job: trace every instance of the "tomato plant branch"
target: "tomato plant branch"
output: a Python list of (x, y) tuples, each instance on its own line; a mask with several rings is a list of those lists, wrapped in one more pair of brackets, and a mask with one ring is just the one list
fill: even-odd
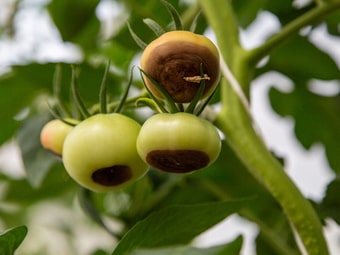
[(248, 52), (248, 56), (249, 62), (255, 64), (267, 55), (274, 49), (290, 38), (294, 35), (298, 33), (300, 29), (314, 22), (319, 20), (327, 15), (340, 9), (340, 0), (336, 0), (334, 1), (328, 1), (327, 3), (319, 4), (314, 8), (292, 21), (283, 27), (281, 31), (267, 39), (262, 45)]
[[(295, 185), (287, 175), (281, 165), (268, 150), (266, 146), (254, 130), (252, 120), (241, 102), (239, 97), (232, 88), (227, 80), (223, 78), (221, 86), (222, 109), (217, 116), (215, 123), (218, 128), (224, 133), (228, 142), (233, 149), (252, 175), (260, 181), (272, 194), (281, 205), (288, 218), (299, 235), (306, 249), (310, 255), (324, 255), (328, 254), (328, 249), (322, 231), (322, 227), (319, 218), (309, 202), (304, 197)], [(249, 88), (250, 81), (252, 77), (252, 72), (248, 70), (254, 70), (255, 66), (255, 61), (249, 62), (245, 60), (244, 50), (241, 49), (237, 36), (237, 28), (232, 10), (227, 1), (219, 0), (213, 1), (205, 1), (201, 0), (200, 3), (209, 22), (216, 34), (221, 53), (225, 61), (228, 62), (233, 73), (243, 88)], [(228, 14), (224, 14), (225, 9)]]
[(310, 255), (324, 255), (328, 254), (326, 243), (323, 236), (320, 220), (310, 204), (303, 196), (288, 176), (287, 176), (279, 162), (275, 159), (253, 129), (251, 121), (244, 109), (237, 96), (225, 80), (222, 82), (222, 101), (223, 107), (215, 122), (216, 126), (224, 133), (228, 142), (252, 175), (256, 178), (268, 189), (281, 205), (291, 223), (299, 234), (304, 244)]

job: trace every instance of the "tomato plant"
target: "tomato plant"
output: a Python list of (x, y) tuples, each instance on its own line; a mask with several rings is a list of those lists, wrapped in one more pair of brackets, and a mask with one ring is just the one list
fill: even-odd
[[(339, 254), (340, 248), (330, 237), (330, 227), (340, 229), (339, 204), (340, 141), (339, 70), (338, 48), (340, 0), (282, 1), (250, 1), (204, 0), (182, 1), (177, 0), (79, 1), (56, 0), (46, 1), (13, 1), (0, 4), (0, 99), (0, 143), (2, 147), (0, 157), (0, 254), (92, 254), (247, 254), (269, 254), (290, 255), (301, 254), (318, 255)], [(235, 229), (229, 228), (218, 236), (225, 238), (220, 243), (210, 242), (208, 247), (202, 247), (202, 234), (225, 219), (232, 220), (235, 215), (246, 221), (247, 228), (254, 229), (252, 239), (241, 231), (228, 240), (227, 235)], [(322, 186), (318, 199), (310, 195), (295, 177), (301, 174), (312, 191)], [(292, 129), (292, 143), (288, 144), (280, 125), (289, 121)], [(311, 166), (304, 157), (316, 152), (322, 162)], [(263, 115), (275, 114), (276, 126), (268, 128)], [(264, 113), (258, 114), (255, 107), (260, 103), (266, 103)], [(53, 119), (76, 120), (75, 126), (67, 124)], [(270, 85), (269, 90), (256, 97), (265, 85)], [(299, 169), (292, 167), (298, 158)], [(63, 156), (61, 160), (47, 151)], [(294, 153), (297, 148), (305, 154)], [(333, 46), (324, 46), (334, 40)]]

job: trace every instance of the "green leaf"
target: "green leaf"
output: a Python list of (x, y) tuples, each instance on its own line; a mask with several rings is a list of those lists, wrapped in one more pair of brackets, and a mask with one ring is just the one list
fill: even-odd
[(282, 0), (278, 0), (274, 1), (270, 0), (260, 0), (256, 1), (248, 0), (236, 0), (231, 2), (232, 4), (238, 19), (240, 25), (244, 28), (248, 27), (256, 18), (259, 12), (266, 10), (277, 15), (279, 19), (283, 18), (287, 18), (287, 16), (291, 17), (290, 15), (294, 10), (292, 5), (292, 1)]
[(289, 93), (283, 93), (273, 88), (271, 89), (269, 94), (272, 106), (276, 112), (283, 116), (292, 116), (295, 120), (295, 135), (306, 149), (310, 148), (314, 143), (322, 143), (325, 147), (327, 157), (331, 167), (335, 172), (340, 173), (340, 123), (339, 119), (340, 113), (340, 94), (333, 97), (323, 97), (315, 94), (309, 91), (304, 84), (296, 84), (295, 89)]
[(120, 255), (127, 254), (137, 248), (142, 248), (166, 246), (181, 244), (186, 244), (199, 234), (213, 226), (231, 214), (238, 211), (242, 207), (249, 203), (249, 200), (240, 200), (236, 201), (226, 201), (202, 204), (170, 206), (153, 213), (146, 218), (136, 224), (122, 239), (114, 251), (112, 255)]
[(336, 36), (340, 36), (340, 31), (339, 27), (340, 21), (340, 17), (339, 12), (334, 12), (333, 14), (329, 15), (326, 19), (327, 28), (329, 33)]
[(327, 188), (326, 195), (323, 200), (319, 206), (318, 210), (319, 210), (322, 217), (325, 218), (331, 218), (337, 222), (340, 226), (340, 203), (339, 199), (340, 189), (340, 176), (339, 176), (333, 180), (328, 186)]
[(61, 34), (64, 41), (70, 41), (75, 43), (79, 45), (84, 49), (92, 50), (96, 45), (99, 29), (100, 24), (98, 20), (95, 15), (95, 10), (100, 0), (87, 1), (77, 0), (68, 1), (70, 0), (54, 0), (49, 4), (48, 9), (53, 20), (58, 29)]
[(1, 125), (0, 140), (0, 145), (12, 137), (18, 128), (20, 123), (14, 119), (14, 116), (24, 109), (32, 100), (37, 94), (37, 90), (35, 84), (29, 80), (25, 81), (23, 76), (16, 76), (12, 73), (4, 76), (0, 77), (0, 109), (2, 109), (0, 112)]
[[(280, 47), (272, 52), (269, 61), (262, 71), (268, 71), (275, 70), (286, 75), (296, 82), (306, 81), (313, 78), (318, 79), (325, 80), (340, 79), (340, 74), (338, 66), (332, 58), (314, 45), (304, 37), (298, 36), (291, 39)], [(323, 64), (316, 64), (321, 63)]]
[(241, 236), (233, 241), (224, 245), (214, 246), (207, 248), (197, 248), (189, 246), (182, 246), (170, 247), (158, 249), (143, 249), (137, 250), (131, 253), (131, 255), (175, 255), (173, 254), (180, 255), (234, 255), (239, 254), (242, 247), (242, 242), (243, 240)]
[(25, 120), (16, 137), (19, 144), (24, 165), (29, 183), (34, 187), (38, 187), (41, 183), (48, 171), (55, 162), (55, 158), (50, 153), (43, 149), (40, 143), (40, 132), (44, 124), (47, 123), (50, 118), (49, 114), (46, 113), (38, 115)]
[(18, 227), (12, 228), (4, 232), (0, 232), (0, 255), (13, 255), (15, 251), (19, 246), (22, 242), (26, 236), (27, 232), (28, 231), (26, 226), (20, 226)]

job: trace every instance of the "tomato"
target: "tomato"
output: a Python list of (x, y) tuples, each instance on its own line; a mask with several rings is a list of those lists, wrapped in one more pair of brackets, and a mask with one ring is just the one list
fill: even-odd
[[(43, 147), (48, 150), (60, 157), (62, 156), (62, 151), (64, 141), (67, 135), (73, 128), (73, 126), (67, 124), (61, 120), (57, 119), (54, 119), (45, 124), (41, 131), (40, 136), (40, 141)], [(72, 123), (76, 123), (76, 121), (71, 119), (66, 120)]]
[(217, 158), (221, 149), (221, 141), (217, 129), (209, 122), (191, 114), (180, 112), (181, 113), (169, 114), (165, 113), (157, 114), (148, 119), (143, 125), (137, 139), (137, 148), (138, 152), (144, 161), (154, 168), (168, 172), (179, 173), (185, 173), (204, 168), (213, 163)]
[(140, 124), (130, 118), (117, 113), (111, 114), (98, 114), (90, 117), (79, 124), (69, 133), (65, 141), (63, 149), (63, 162), (67, 171), (72, 178), (81, 185), (93, 191), (100, 192), (111, 191), (125, 186), (144, 175), (147, 171), (148, 167), (139, 156), (136, 149), (136, 142), (137, 136), (140, 130)]
[[(187, 103), (191, 101), (195, 95), (200, 85), (200, 66), (202, 65), (205, 76), (206, 84), (202, 98), (206, 97), (212, 93), (216, 87), (219, 80), (219, 53), (216, 47), (207, 37), (187, 31), (171, 31), (164, 34), (150, 43), (145, 49), (141, 58), (141, 68), (165, 89), (175, 102), (180, 103)], [(162, 97), (159, 93), (152, 82), (146, 78), (145, 81), (147, 86), (156, 97)]]

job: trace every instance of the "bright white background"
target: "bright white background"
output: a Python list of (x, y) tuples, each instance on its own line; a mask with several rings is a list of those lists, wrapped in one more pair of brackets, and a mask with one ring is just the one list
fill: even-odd
[[(267, 96), (268, 89), (275, 83), (275, 87), (288, 93), (293, 87), (291, 81), (280, 74), (272, 72), (256, 79), (253, 83), (251, 94), (252, 110), (255, 119), (269, 148), (286, 159), (287, 165), (286, 170), (305, 196), (317, 201), (323, 197), (326, 186), (335, 177), (326, 160), (324, 149), (321, 144), (315, 144), (308, 152), (300, 145), (293, 134), (294, 120), (290, 118), (282, 118), (272, 111)], [(29, 234), (17, 254), (33, 254), (38, 247), (36, 243), (44, 244), (47, 254), (51, 255), (58, 254), (88, 254), (95, 248), (99, 246), (108, 251), (112, 250), (112, 238), (87, 220), (75, 203), (74, 208), (65, 208), (57, 202), (49, 201), (32, 208), (27, 218), (30, 226)], [(72, 44), (63, 43), (58, 32), (54, 27), (48, 15), (41, 6), (49, 0), (22, 0), (21, 5), (25, 7), (16, 17), (15, 22), (17, 33), (14, 38), (0, 39), (0, 73), (8, 70), (8, 66), (28, 61), (48, 62), (59, 61), (70, 62), (82, 59), (82, 52)], [(232, 240), (239, 234), (243, 234), (245, 238), (242, 254), (247, 255), (254, 255), (253, 239), (258, 231), (257, 226), (235, 215), (234, 215), (198, 238), (195, 243), (197, 246), (204, 247), (221, 243)], [(241, 38), (245, 48), (250, 48), (259, 44), (266, 38), (280, 29), (280, 24), (274, 16), (267, 12), (261, 12), (248, 30), (241, 32)], [(111, 32), (128, 19), (128, 14), (124, 12), (124, 8), (109, 1), (103, 0), (96, 13), (103, 22), (105, 30)], [(15, 143), (11, 142), (0, 149), (0, 168), (9, 175), (21, 178), (24, 174)], [(327, 36), (325, 26), (321, 25), (316, 30), (308, 35), (311, 41), (328, 53), (333, 56), (340, 67), (340, 42), (339, 38)], [(332, 255), (340, 254), (340, 228), (334, 221), (329, 221), (325, 229), (326, 235), (330, 245)], [(331, 96), (340, 92), (340, 82), (331, 82), (322, 84), (314, 83), (310, 85), (311, 91), (327, 96)], [(71, 216), (74, 220), (71, 231), (77, 246), (71, 247), (68, 239), (62, 235), (61, 227), (66, 225)], [(9, 14), (8, 10), (14, 0), (0, 0), (0, 25), (5, 23)], [(208, 30), (206, 35), (215, 41), (214, 34)], [(303, 4), (307, 1), (295, 1), (295, 4)], [(301, 33), (309, 33), (307, 28)], [(0, 182), (0, 195), (3, 187)], [(4, 223), (0, 222), (0, 230)]]

